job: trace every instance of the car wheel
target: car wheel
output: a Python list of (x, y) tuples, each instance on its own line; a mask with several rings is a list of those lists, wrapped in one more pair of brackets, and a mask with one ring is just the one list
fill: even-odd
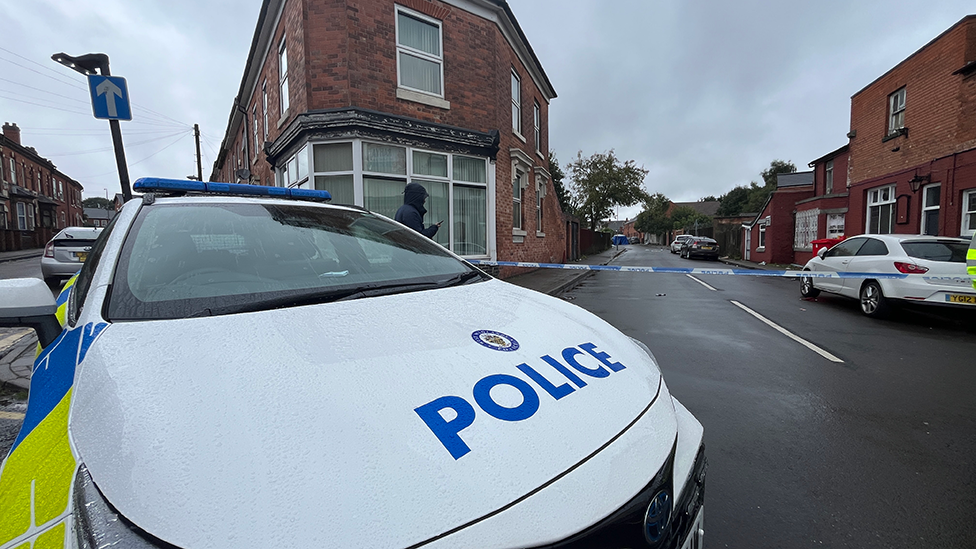
[(879, 318), (885, 316), (889, 310), (889, 305), (888, 300), (884, 296), (880, 286), (877, 281), (868, 281), (861, 286), (860, 295), (860, 305), (863, 314), (873, 318)]
[(803, 298), (815, 298), (820, 294), (820, 290), (815, 288), (813, 284), (813, 277), (800, 277), (800, 293)]
[(59, 289), (61, 285), (61, 279), (57, 277), (47, 277), (43, 279), (47, 286), (53, 290)]

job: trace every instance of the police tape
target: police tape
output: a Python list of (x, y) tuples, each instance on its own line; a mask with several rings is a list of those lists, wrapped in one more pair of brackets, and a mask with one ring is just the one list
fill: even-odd
[[(803, 277), (816, 278), (851, 279), (905, 279), (911, 276), (920, 276), (898, 273), (858, 272), (839, 272), (780, 270), (724, 269), (634, 266), (568, 264), (517, 262), (482, 260), (468, 260), (472, 265), (483, 266), (516, 267), (592, 271), (686, 274), (738, 276), (780, 277), (795, 278)], [(954, 279), (958, 277), (923, 277), (925, 280)]]

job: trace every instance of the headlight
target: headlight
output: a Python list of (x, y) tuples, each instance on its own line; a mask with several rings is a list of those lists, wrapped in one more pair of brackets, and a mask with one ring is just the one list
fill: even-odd
[(119, 547), (137, 549), (153, 549), (172, 546), (150, 536), (121, 517), (96, 487), (86, 467), (82, 464), (75, 478), (74, 505), (75, 509), (74, 516), (77, 547), (84, 549), (101, 549), (111, 547)]

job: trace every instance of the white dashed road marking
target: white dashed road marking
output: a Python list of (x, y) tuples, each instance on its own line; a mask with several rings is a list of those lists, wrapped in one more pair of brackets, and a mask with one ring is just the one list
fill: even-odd
[(843, 363), (844, 361), (832, 354), (812, 343), (803, 339), (768, 319), (744, 305), (731, 299), (731, 303), (749, 313), (769, 326), (797, 342), (822, 356), (828, 360), (838, 363)]
[(690, 274), (685, 275), (687, 276), (693, 280), (704, 286), (709, 290), (713, 291), (717, 291), (717, 289), (715, 288), (703, 281)]

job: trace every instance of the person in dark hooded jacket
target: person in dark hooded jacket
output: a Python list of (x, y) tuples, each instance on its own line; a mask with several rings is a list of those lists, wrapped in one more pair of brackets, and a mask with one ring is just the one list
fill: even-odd
[(417, 183), (410, 183), (406, 185), (404, 193), (404, 204), (397, 211), (395, 215), (395, 220), (420, 233), (429, 238), (433, 238), (440, 226), (441, 222), (424, 228), (423, 223), (423, 218), (427, 211), (424, 204), (428, 196), (426, 189), (421, 185)]

